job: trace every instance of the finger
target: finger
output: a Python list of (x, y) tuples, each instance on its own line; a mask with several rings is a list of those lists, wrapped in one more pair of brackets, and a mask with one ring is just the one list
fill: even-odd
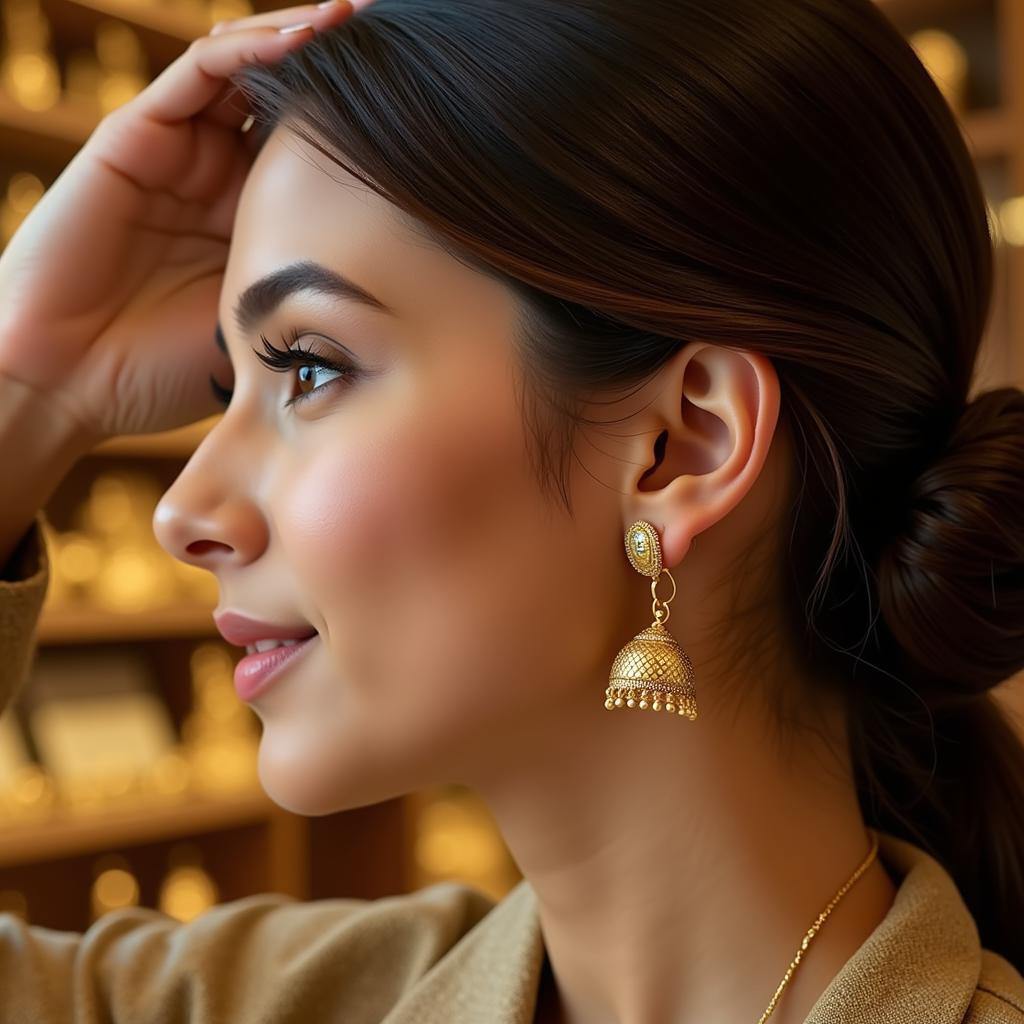
[[(228, 85), (229, 77), (247, 63), (256, 61), (273, 62), (314, 36), (314, 27), (283, 33), (276, 28), (268, 26), (223, 33), (216, 37), (208, 35), (195, 39), (185, 52), (160, 73), (143, 91), (125, 106), (126, 111), (130, 105), (132, 113), (162, 123), (176, 123), (195, 117), (222, 95)], [(351, 10), (347, 2), (340, 2), (338, 6)]]
[(226, 32), (258, 27), (266, 27), (281, 28), (297, 22), (311, 21), (318, 31), (327, 23), (332, 24), (350, 12), (348, 4), (343, 0), (328, 0), (322, 4), (311, 3), (236, 19), (221, 21), (214, 25), (209, 34), (218, 35)]
[(249, 118), (253, 116), (253, 111), (247, 97), (239, 90), (235, 88), (228, 88), (222, 97), (210, 105), (203, 114), (203, 118), (230, 130), (239, 131), (246, 130), (245, 125)]
[[(308, 4), (244, 18), (220, 22), (215, 25), (210, 34), (215, 35), (228, 31), (237, 31), (247, 28), (281, 28), (308, 20), (316, 31), (321, 31), (343, 21), (350, 13), (349, 0), (327, 0), (319, 4)], [(225, 94), (212, 103), (204, 115), (216, 124), (234, 130), (240, 130), (253, 113), (246, 97), (236, 90), (225, 90)]]
[[(239, 19), (218, 22), (211, 31), (211, 35), (255, 27), (271, 27), (279, 29), (308, 20), (318, 32), (345, 20), (351, 12), (349, 0), (326, 0), (322, 3), (302, 5)], [(203, 114), (218, 125), (234, 130), (245, 130), (244, 125), (252, 116), (253, 112), (247, 98), (236, 90), (229, 90)], [(253, 138), (245, 140), (249, 149), (252, 153), (257, 145)], [(350, 0), (353, 7), (367, 0)]]

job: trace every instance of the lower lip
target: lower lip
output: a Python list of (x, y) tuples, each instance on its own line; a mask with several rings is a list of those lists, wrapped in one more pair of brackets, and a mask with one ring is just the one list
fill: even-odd
[(308, 648), (317, 637), (313, 636), (291, 646), (281, 646), (265, 652), (248, 654), (237, 663), (234, 674), (234, 683), (237, 694), (242, 701), (250, 701), (263, 693), (284, 674), (284, 667), (292, 663), (295, 658)]

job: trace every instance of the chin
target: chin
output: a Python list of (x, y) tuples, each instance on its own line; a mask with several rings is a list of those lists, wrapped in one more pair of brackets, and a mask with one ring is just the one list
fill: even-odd
[(315, 758), (307, 748), (300, 751), (280, 749), (265, 730), (259, 747), (258, 774), (261, 786), (271, 800), (284, 810), (307, 817), (318, 817), (367, 806), (400, 796), (406, 792), (393, 792), (380, 784), (382, 780), (375, 780), (358, 773), (347, 772)]

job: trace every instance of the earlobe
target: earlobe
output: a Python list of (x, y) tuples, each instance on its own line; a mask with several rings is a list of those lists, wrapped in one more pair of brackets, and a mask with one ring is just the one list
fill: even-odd
[(666, 566), (673, 568), (679, 565), (690, 550), (696, 543), (697, 537), (688, 524), (674, 520), (665, 527), (662, 537), (662, 544), (663, 556)]

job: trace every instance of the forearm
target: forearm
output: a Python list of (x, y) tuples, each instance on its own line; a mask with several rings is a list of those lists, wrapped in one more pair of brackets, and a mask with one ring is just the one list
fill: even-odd
[(92, 441), (71, 427), (69, 420), (55, 407), (48, 408), (38, 393), (0, 373), (0, 566), (5, 565), (31, 525), (38, 510), (44, 506), (72, 466), (92, 445)]

